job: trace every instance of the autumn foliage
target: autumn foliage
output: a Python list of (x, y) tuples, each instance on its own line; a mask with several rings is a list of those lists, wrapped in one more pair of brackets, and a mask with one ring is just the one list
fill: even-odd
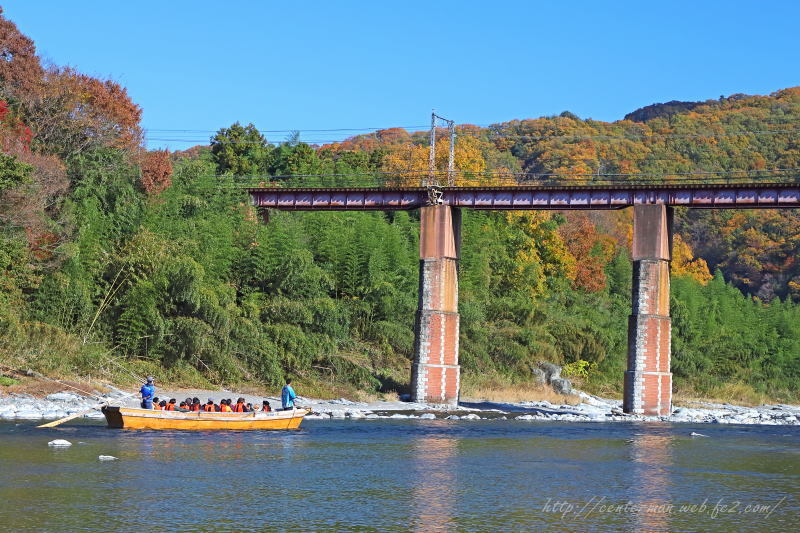
[[(259, 224), (240, 184), (249, 175), (254, 185), (339, 187), (426, 184), (429, 161), (429, 132), (388, 128), (319, 148), (293, 137), (283, 143), (271, 143), (251, 124), (220, 128), (207, 146), (172, 154), (142, 148), (141, 110), (118, 83), (85, 75), (70, 67), (43, 66), (32, 41), (0, 15), (0, 351), (20, 358), (20, 367), (96, 376), (108, 355), (167, 375), (228, 385), (248, 381), (278, 385), (287, 375), (326, 379), (326, 391), (344, 385), (373, 390), (406, 382), (414, 347), (414, 312), (417, 307), (419, 248), (417, 215), (409, 212), (271, 212), (268, 224)], [(531, 381), (540, 359), (592, 368), (587, 384), (619, 395), (626, 358), (632, 275), (629, 247), (632, 222), (629, 210), (594, 212), (463, 210), (459, 266), (460, 360), (465, 376), (497, 377), (519, 383)], [(456, 127), (454, 186), (606, 182), (625, 183), (650, 177), (677, 183), (693, 172), (718, 173), (800, 167), (800, 150), (794, 125), (800, 123), (800, 88), (791, 88), (766, 96), (737, 95), (707, 102), (657, 104), (617, 122), (586, 121), (570, 113), (479, 127), (467, 124)], [(800, 398), (800, 217), (796, 211), (726, 211), (674, 209), (675, 233), (672, 254), (672, 367), (677, 383), (708, 390), (720, 384), (750, 382), (762, 392)], [(436, 130), (436, 182), (445, 186), (450, 140), (446, 129)], [(77, 347), (70, 353), (63, 341), (42, 347), (44, 329)], [(776, 175), (768, 179), (797, 180), (796, 175)]]
[(103, 80), (83, 74), (70, 67), (43, 66), (32, 41), (20, 32), (15, 24), (4, 18), (0, 8), (0, 60), (0, 97), (13, 101), (16, 114), (30, 129), (33, 142), (39, 151), (46, 151), (63, 156), (74, 155), (92, 147), (109, 146), (134, 151), (142, 144), (142, 133), (140, 125), (141, 109), (130, 99), (125, 88), (111, 80)]
[(20, 32), (15, 24), (2, 16), (2, 7), (0, 7), (0, 78), (3, 82), (0, 94), (6, 98), (13, 95), (33, 92), (41, 82), (44, 72), (39, 58), (36, 54), (34, 42)]
[(144, 190), (149, 194), (157, 194), (171, 185), (172, 164), (168, 150), (157, 150), (147, 152), (141, 158), (140, 166), (141, 168), (141, 184)]
[(616, 251), (614, 240), (610, 236), (599, 233), (596, 227), (585, 212), (566, 213), (566, 223), (559, 227), (559, 233), (564, 240), (567, 248), (575, 260), (575, 272), (572, 284), (574, 288), (588, 292), (597, 292), (603, 290), (606, 285), (606, 279), (605, 268), (614, 256)]

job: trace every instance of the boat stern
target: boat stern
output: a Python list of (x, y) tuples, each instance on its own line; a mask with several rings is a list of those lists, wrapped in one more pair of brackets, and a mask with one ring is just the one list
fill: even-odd
[(123, 417), (120, 411), (120, 407), (106, 405), (101, 408), (101, 411), (104, 415), (107, 421), (108, 428), (123, 428), (124, 424)]

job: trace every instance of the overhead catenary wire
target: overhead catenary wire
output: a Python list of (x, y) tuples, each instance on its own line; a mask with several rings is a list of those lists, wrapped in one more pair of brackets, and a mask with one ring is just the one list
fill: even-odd
[[(450, 186), (484, 187), (547, 186), (565, 187), (610, 185), (614, 186), (637, 185), (684, 185), (753, 183), (774, 184), (796, 184), (800, 179), (800, 168), (715, 171), (616, 173), (543, 173), (500, 171), (479, 172), (435, 170), (434, 179), (458, 176), (458, 181), (446, 182)], [(195, 182), (195, 187), (202, 189), (303, 188), (383, 188), (424, 186), (431, 176), (429, 170), (399, 170), (392, 172), (383, 171), (324, 174), (268, 175), (206, 175), (196, 177), (205, 181)]]

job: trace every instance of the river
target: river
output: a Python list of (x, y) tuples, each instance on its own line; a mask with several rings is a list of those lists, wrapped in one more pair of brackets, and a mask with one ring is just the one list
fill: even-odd
[[(0, 528), (9, 531), (377, 531), (527, 531), (547, 529), (561, 531), (689, 531), (708, 530), (797, 531), (800, 527), (800, 432), (796, 427), (658, 424), (542, 423), (511, 421), (387, 420), (308, 421), (296, 432), (186, 433), (112, 430), (88, 421), (45, 431), (28, 424), (0, 423)], [(47, 446), (48, 440), (67, 439), (74, 444), (62, 450)], [(99, 462), (98, 455), (115, 455), (117, 461)]]

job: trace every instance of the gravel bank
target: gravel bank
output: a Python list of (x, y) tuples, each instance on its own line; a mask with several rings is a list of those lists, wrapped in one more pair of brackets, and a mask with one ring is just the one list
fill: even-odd
[[(800, 425), (800, 405), (764, 405), (756, 407), (744, 407), (725, 404), (703, 404), (698, 407), (677, 407), (669, 417), (648, 417), (623, 414), (620, 401), (605, 399), (579, 392), (582, 402), (577, 405), (555, 405), (545, 402), (502, 403), (464, 400), (455, 409), (439, 406), (397, 401), (355, 402), (343, 398), (336, 400), (318, 400), (299, 397), (298, 404), (313, 409), (307, 418), (320, 420), (343, 419), (431, 419), (466, 420), (509, 419), (531, 422), (538, 421), (603, 422), (636, 421), (663, 421), (679, 423), (757, 424), (770, 425)], [(100, 400), (65, 391), (39, 398), (26, 394), (0, 394), (0, 420), (51, 420), (64, 417), (99, 406)], [(204, 403), (209, 399), (245, 397), (246, 401), (260, 406), (265, 398), (275, 407), (281, 405), (278, 397), (261, 397), (228, 391), (188, 390), (160, 390), (157, 394), (162, 399), (177, 398), (179, 402), (186, 397), (198, 397)], [(104, 400), (117, 405), (138, 406), (138, 400), (119, 390), (101, 396)], [(102, 419), (103, 415), (97, 409), (83, 415), (87, 418)]]

